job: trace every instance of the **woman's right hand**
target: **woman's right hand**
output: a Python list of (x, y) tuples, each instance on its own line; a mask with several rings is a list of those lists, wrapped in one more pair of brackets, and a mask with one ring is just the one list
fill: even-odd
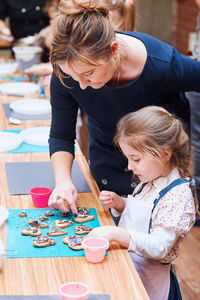
[(76, 190), (73, 184), (65, 183), (60, 183), (62, 184), (58, 184), (53, 191), (49, 199), (48, 205), (51, 209), (55, 210), (59, 209), (63, 212), (68, 212), (70, 207), (73, 214), (77, 213), (76, 202), (78, 195)]

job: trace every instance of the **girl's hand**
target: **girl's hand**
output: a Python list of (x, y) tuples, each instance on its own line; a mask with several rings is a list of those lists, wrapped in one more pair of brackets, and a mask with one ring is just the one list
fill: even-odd
[(63, 212), (68, 212), (70, 207), (70, 210), (71, 208), (73, 214), (77, 213), (77, 209), (75, 204), (78, 196), (77, 192), (73, 184), (71, 182), (70, 184), (65, 182), (66, 183), (62, 183), (56, 186), (51, 195), (49, 199), (48, 205), (51, 209), (55, 210), (59, 209)]
[(130, 241), (130, 236), (127, 230), (124, 229), (116, 226), (102, 226), (100, 227), (95, 228), (86, 236), (89, 237), (100, 237), (104, 238), (109, 242), (114, 241), (118, 243), (122, 246), (126, 248), (128, 248)]
[(100, 237), (104, 238), (109, 242), (113, 241), (114, 235), (115, 226), (102, 226), (100, 227), (95, 228), (86, 236), (89, 237)]
[(124, 208), (124, 200), (118, 195), (114, 192), (102, 190), (100, 194), (99, 199), (101, 203), (104, 208), (114, 208), (120, 212), (122, 212)]

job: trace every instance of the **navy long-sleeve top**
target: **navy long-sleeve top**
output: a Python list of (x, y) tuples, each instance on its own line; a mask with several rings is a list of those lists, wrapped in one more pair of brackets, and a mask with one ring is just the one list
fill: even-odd
[(74, 81), (71, 77), (64, 79), (64, 83), (72, 88), (66, 88), (53, 73), (51, 83), (51, 91), (52, 121), (50, 137), (50, 155), (57, 151), (67, 151), (73, 154), (75, 134), (75, 126), (78, 106), (81, 106), (88, 115), (89, 129), (92, 127), (91, 134), (98, 137), (105, 144), (112, 144), (113, 136), (115, 132), (117, 121), (125, 114), (149, 105), (156, 105), (161, 106), (174, 113), (185, 121), (189, 123), (189, 114), (188, 103), (182, 92), (189, 91), (200, 91), (200, 64), (186, 56), (179, 53), (175, 48), (168, 44), (143, 33), (129, 32), (124, 32), (121, 34), (126, 34), (139, 39), (144, 43), (147, 51), (147, 59), (143, 70), (140, 76), (135, 80), (124, 86), (112, 87), (106, 85), (99, 89), (95, 89), (88, 87), (84, 90), (81, 89), (78, 82)]

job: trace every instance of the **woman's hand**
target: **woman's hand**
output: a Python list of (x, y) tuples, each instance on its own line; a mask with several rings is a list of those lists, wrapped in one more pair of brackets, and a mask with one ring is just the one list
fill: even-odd
[(76, 202), (78, 194), (73, 184), (71, 184), (64, 182), (66, 183), (62, 183), (56, 186), (51, 195), (49, 199), (48, 205), (51, 209), (55, 210), (59, 209), (63, 212), (68, 212), (70, 207), (73, 214), (77, 213)]
[(114, 192), (102, 190), (100, 194), (99, 199), (101, 203), (104, 208), (115, 208), (117, 211), (122, 212), (124, 208), (125, 204), (123, 199), (118, 195)]

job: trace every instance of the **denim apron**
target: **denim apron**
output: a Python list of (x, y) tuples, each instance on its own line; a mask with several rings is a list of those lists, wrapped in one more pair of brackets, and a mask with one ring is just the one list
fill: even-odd
[[(149, 258), (145, 258), (140, 256), (133, 252), (128, 252), (132, 260), (143, 283), (146, 290), (151, 300), (181, 300), (182, 298), (180, 293), (179, 286), (177, 280), (175, 276), (171, 270), (171, 264), (163, 264), (156, 260)], [(159, 194), (157, 189), (152, 196), (152, 203), (144, 203), (140, 201), (136, 198), (134, 196), (140, 193), (146, 184), (147, 183), (143, 184), (141, 188), (134, 195), (127, 198), (126, 206), (119, 223), (119, 227), (128, 228), (128, 224), (132, 223), (132, 228), (140, 232), (145, 234), (149, 234), (151, 226), (152, 214), (157, 204), (162, 197), (170, 190), (177, 185), (187, 182), (187, 180), (182, 178), (178, 178), (165, 188), (160, 191), (158, 198), (155, 197)]]

